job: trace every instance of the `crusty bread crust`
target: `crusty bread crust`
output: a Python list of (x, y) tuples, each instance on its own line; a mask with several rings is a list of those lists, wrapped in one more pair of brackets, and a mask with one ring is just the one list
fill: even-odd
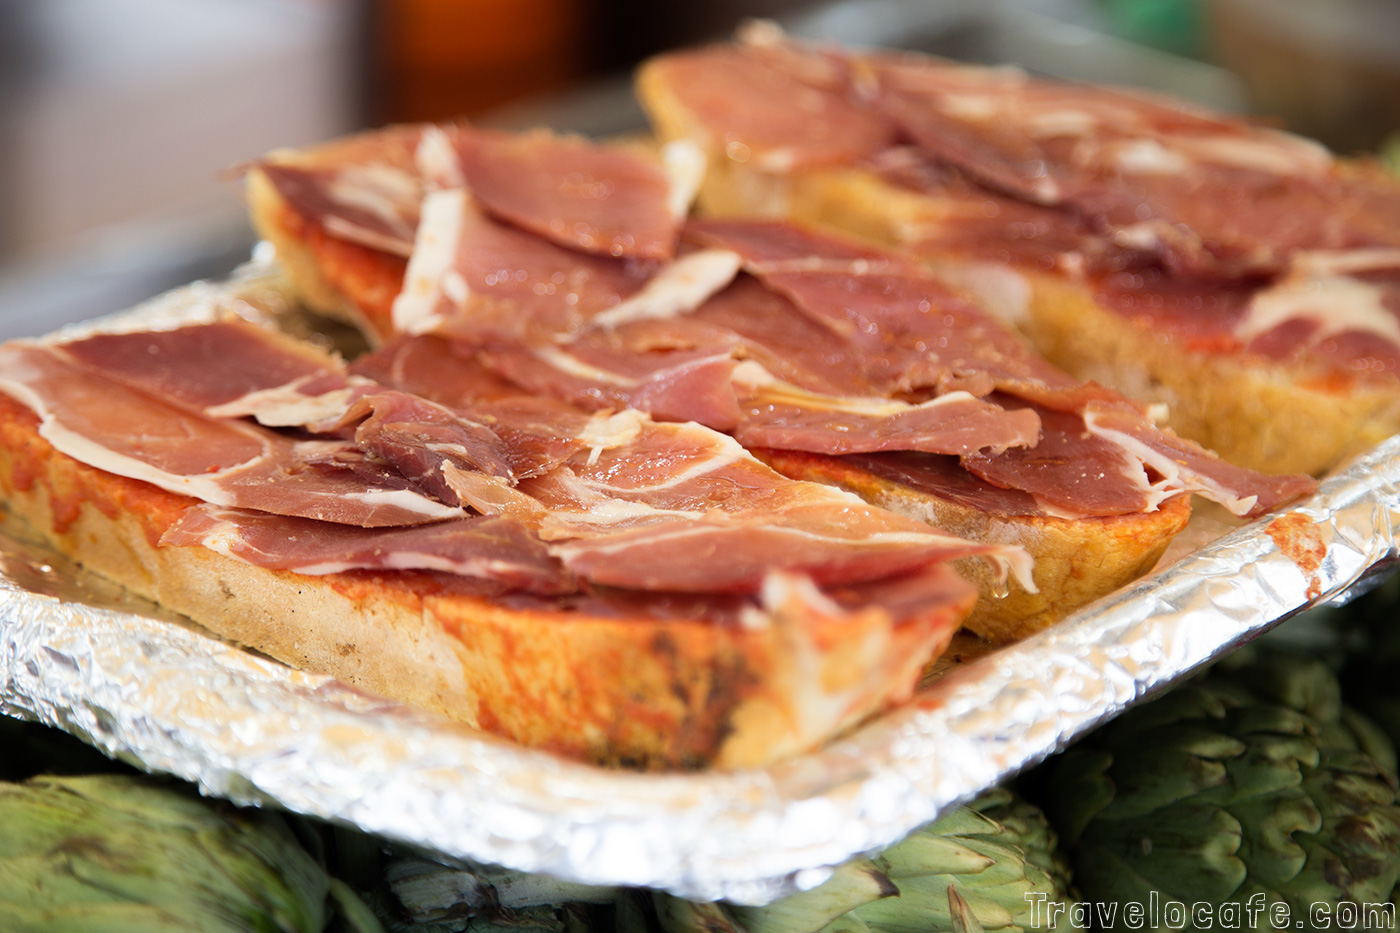
[(1188, 349), (1096, 302), (1089, 285), (1065, 275), (998, 264), (999, 276), (979, 274), (989, 261), (945, 249), (919, 249), (918, 234), (948, 219), (949, 206), (936, 197), (900, 188), (866, 172), (843, 166), (771, 174), (730, 158), (722, 144), (709, 140), (667, 84), (664, 61), (652, 61), (639, 70), (637, 88), (645, 110), (663, 140), (690, 139), (705, 150), (709, 168), (697, 205), (712, 215), (779, 217), (861, 238), (885, 248), (912, 249), (949, 282), (968, 288), (974, 299), (1021, 330), (1045, 358), (1078, 378), (1098, 381), (1140, 401), (1168, 406), (1165, 425), (1238, 465), (1266, 473), (1322, 473), (1400, 430), (1400, 386), (1391, 378), (1323, 376), (1303, 366), (1253, 356)]
[(975, 509), (880, 477), (837, 458), (795, 452), (763, 450), (757, 454), (777, 470), (793, 478), (823, 482), (851, 491), (873, 504), (930, 523), (953, 534), (982, 542), (1019, 545), (1034, 559), (1032, 578), (1039, 592), (1030, 593), (1013, 580), (1003, 580), (986, 561), (966, 557), (954, 563), (959, 573), (979, 587), (979, 600), (963, 627), (994, 643), (1009, 642), (1038, 632), (1074, 611), (1149, 571), (1190, 518), (1189, 495), (1170, 498), (1155, 512), (1119, 516), (1066, 519), (1047, 516), (1013, 516)]
[(290, 289), (307, 309), (354, 326), (374, 343), (392, 334), (391, 315), (393, 302), (400, 289), (407, 262), (360, 245), (326, 235), (319, 226), (309, 223), (288, 207), (265, 174), (253, 166), (245, 172), (245, 196), (252, 225), (260, 237), (273, 246), (278, 263)]
[(37, 432), (37, 419), (28, 409), (0, 394), (0, 489), (6, 508), (67, 557), (220, 635), (308, 672), (327, 674), (376, 693), (438, 712), (516, 742), (595, 762), (653, 768), (748, 767), (807, 750), (906, 696), (927, 659), (942, 650), (968, 604), (947, 606), (893, 626), (878, 611), (818, 624), (779, 619), (768, 626), (752, 627), (673, 618), (613, 617), (535, 608), (514, 608), (469, 594), (466, 585), (450, 575), (412, 572), (353, 572), (314, 577), (262, 569), (199, 547), (159, 546), (160, 534), (194, 502), (141, 482), (102, 472), (57, 453)]

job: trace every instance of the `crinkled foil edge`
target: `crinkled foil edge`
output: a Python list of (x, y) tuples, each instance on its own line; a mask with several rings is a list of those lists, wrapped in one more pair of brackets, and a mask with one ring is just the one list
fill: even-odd
[[(694, 899), (763, 903), (824, 880), (831, 864), (890, 844), (952, 805), (1058, 750), (1084, 731), (1310, 605), (1338, 598), (1396, 562), (1395, 517), (1400, 506), (1400, 441), (1397, 436), (1337, 472), (1305, 503), (1243, 527), (1048, 630), (957, 669), (903, 706), (816, 753), (750, 772), (657, 775), (612, 771), (563, 760), (486, 737), (440, 718), (369, 696), (323, 677), (303, 674), (170, 621), (47, 594), (31, 580), (0, 578), (0, 711), (60, 727), (129, 762), (196, 782), (205, 793), (325, 818), (444, 854), (587, 883), (656, 887)], [(137, 310), (144, 324), (202, 314), (222, 289), (201, 284)]]

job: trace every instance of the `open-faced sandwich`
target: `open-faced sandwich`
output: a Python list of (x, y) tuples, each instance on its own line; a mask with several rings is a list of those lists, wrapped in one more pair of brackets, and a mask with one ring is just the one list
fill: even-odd
[[(960, 540), (826, 486), (787, 479), (759, 462), (729, 437), (694, 423), (658, 423), (637, 412), (594, 413), (519, 393), (421, 343), (364, 358), (353, 366), (239, 316), (256, 317), (245, 299), (191, 292), (188, 325), (5, 344), (0, 350), (0, 483), (7, 509), (80, 563), (222, 634), (292, 664), (442, 713), (525, 744), (597, 761), (667, 767), (755, 765), (813, 747), (847, 726), (910, 695), (927, 660), (944, 650), (976, 593), (945, 562), (977, 553), (1023, 573), (1024, 554)], [(430, 378), (437, 403), (372, 376), (402, 369)]]
[(1015, 68), (964, 65), (912, 54), (808, 46), (761, 25), (746, 31), (738, 42), (662, 55), (640, 72), (638, 92), (662, 140), (687, 140), (703, 149), (709, 166), (699, 205), (712, 215), (781, 217), (839, 230), (906, 251), (1022, 329), (1049, 360), (1079, 377), (1113, 385), (1137, 400), (1166, 405), (1166, 424), (1240, 465), (1275, 473), (1320, 473), (1400, 429), (1400, 184), (1367, 161), (1338, 159), (1311, 140), (1144, 92), (1038, 80)]

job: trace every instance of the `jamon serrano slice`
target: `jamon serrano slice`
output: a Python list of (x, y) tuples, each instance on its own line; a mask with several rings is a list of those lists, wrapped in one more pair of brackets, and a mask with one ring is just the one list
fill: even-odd
[(504, 588), (547, 596), (576, 593), (578, 582), (553, 559), (541, 542), (519, 523), (505, 518), (466, 515), (425, 525), (380, 529), (348, 529), (337, 524), (247, 510), (232, 510), (207, 505), (187, 510), (160, 538), (162, 546), (200, 546), (257, 566), (319, 576), (354, 570), (433, 570), (465, 577), (499, 582)]
[(353, 446), (333, 440), (299, 440), (251, 425), (231, 423), (201, 416), (160, 398), (151, 397), (91, 371), (47, 347), (15, 343), (0, 348), (0, 390), (20, 400), (42, 419), (37, 432), (60, 452), (108, 472), (144, 481), (166, 490), (221, 505), (367, 527), (417, 524), (450, 518), (458, 511), (416, 490), (403, 480), (368, 484), (363, 477), (336, 464), (337, 454), (353, 451)]

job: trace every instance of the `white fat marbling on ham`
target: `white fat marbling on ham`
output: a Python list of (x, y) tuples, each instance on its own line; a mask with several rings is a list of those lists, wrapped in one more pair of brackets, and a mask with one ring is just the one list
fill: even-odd
[[(399, 255), (407, 255), (407, 246), (413, 242), (418, 216), (417, 202), (421, 196), (421, 183), (414, 174), (394, 165), (372, 164), (345, 166), (331, 174), (326, 185), (326, 194), (334, 203), (350, 209), (348, 213), (327, 214), (322, 222), (329, 232), (349, 240)], [(355, 218), (361, 213), (377, 220), (378, 224), (370, 225), (356, 222)]]
[(1101, 118), (1091, 110), (1083, 108), (1066, 107), (1029, 112), (1025, 117), (1028, 133), (1039, 138), (1064, 137), (1091, 137), (1102, 125)]
[(639, 385), (643, 380), (625, 375), (584, 361), (580, 357), (563, 347), (542, 346), (531, 349), (530, 355), (544, 365), (574, 379), (584, 382), (605, 384), (622, 388), (629, 388)]
[(1290, 321), (1306, 321), (1314, 326), (1307, 340), (1314, 344), (1340, 333), (1351, 332), (1371, 334), (1400, 348), (1400, 317), (1384, 302), (1388, 291), (1380, 285), (1342, 274), (1309, 271), (1305, 268), (1256, 293), (1233, 333), (1246, 343)]
[(1293, 274), (1305, 276), (1340, 276), (1358, 273), (1389, 270), (1400, 270), (1400, 249), (1384, 248), (1301, 251), (1292, 254), (1290, 270)]
[[(1140, 486), (1149, 511), (1156, 509), (1162, 501), (1183, 492), (1196, 492), (1218, 503), (1236, 515), (1249, 515), (1258, 503), (1258, 494), (1246, 495), (1194, 470), (1165, 452), (1155, 448), (1113, 423), (1104, 412), (1089, 411), (1084, 414), (1084, 423), (1089, 432), (1119, 447), (1131, 458), (1124, 472), (1129, 480)], [(1155, 471), (1161, 477), (1154, 482), (1149, 480), (1143, 465)]]
[(1097, 437), (1111, 441), (1157, 472), (1163, 478), (1153, 485), (1158, 489), (1179, 488), (1210, 498), (1238, 514), (1254, 517), (1315, 489), (1317, 484), (1309, 477), (1292, 475), (1263, 475), (1232, 465), (1213, 454), (1170, 433), (1157, 430), (1135, 412), (1118, 408), (1091, 407), (1085, 414), (1085, 427)]
[(317, 374), (300, 378), (284, 385), (256, 390), (226, 402), (208, 407), (203, 411), (211, 417), (221, 419), (251, 417), (260, 424), (269, 427), (304, 426), (341, 417), (363, 387), (363, 382), (313, 394), (302, 391), (321, 375)]
[[(616, 443), (592, 448), (581, 483), (589, 489), (611, 495), (639, 495), (654, 496), (679, 489), (708, 475), (718, 474), (734, 464), (753, 462), (754, 458), (744, 447), (730, 437), (716, 432), (705, 432), (702, 436), (701, 454), (678, 460), (663, 450), (657, 462), (665, 465), (664, 469), (656, 470), (645, 464), (622, 470), (599, 468), (599, 461), (604, 452), (624, 445)], [(629, 444), (639, 440), (645, 427), (653, 436), (668, 429), (649, 425), (644, 418), (638, 418), (628, 439)], [(687, 432), (695, 434), (695, 429), (682, 426), (677, 436), (684, 437)]]
[(742, 261), (738, 254), (727, 250), (709, 249), (686, 254), (664, 266), (635, 293), (618, 304), (597, 314), (588, 322), (590, 326), (608, 329), (641, 320), (663, 320), (694, 311), (731, 282), (739, 270)]
[(435, 190), (462, 188), (467, 184), (454, 142), (442, 128), (437, 126), (428, 126), (424, 130), (414, 154), (415, 163), (418, 170), (429, 186)]
[(1035, 445), (1039, 421), (1032, 411), (1011, 412), (959, 390), (916, 403), (878, 396), (843, 395), (809, 390), (778, 378), (755, 360), (734, 361), (730, 348), (676, 358), (675, 353), (657, 354), (653, 370), (624, 374), (581, 358), (564, 346), (532, 349), (523, 355), (495, 352), (488, 357), (508, 377), (583, 405), (618, 404), (641, 408), (664, 420), (696, 421), (715, 429), (730, 431), (746, 445), (836, 454), (899, 450), (962, 454), (978, 450), (1003, 451), (1010, 447)]
[(639, 573), (650, 588), (728, 592), (750, 591), (761, 583), (765, 567), (809, 573), (824, 586), (903, 571), (936, 554), (985, 554), (1029, 580), (1026, 556), (1018, 549), (983, 548), (933, 530), (929, 525), (876, 510), (852, 494), (827, 486), (785, 480), (730, 439), (694, 424), (649, 424), (634, 444), (608, 450), (600, 458), (525, 485), (550, 510), (544, 536), (559, 542), (551, 548), (572, 570), (587, 578), (622, 586), (619, 575)]
[(1180, 152), (1166, 147), (1159, 140), (1148, 138), (1138, 138), (1123, 141), (1111, 147), (1108, 156), (1112, 164), (1118, 171), (1132, 175), (1182, 175), (1191, 167), (1191, 160)]
[(706, 159), (701, 147), (689, 140), (672, 140), (661, 147), (662, 166), (669, 183), (667, 207), (679, 227), (688, 215), (703, 182), (706, 169)]
[(158, 333), (100, 336), (63, 345), (60, 351), (95, 371), (176, 403), (213, 420), (249, 417), (268, 428), (300, 428), (318, 436), (353, 437), (354, 465), (343, 455), (337, 460), (348, 468), (362, 471), (386, 469), (409, 485), (450, 505), (458, 504), (439, 474), (444, 460), (494, 475), (511, 476), (510, 458), (503, 442), (483, 425), (426, 400), (359, 377), (347, 376), (339, 360), (313, 351), (250, 324), (233, 320)]
[(639, 436), (646, 418), (644, 414), (633, 409), (628, 409), (617, 413), (601, 412), (591, 417), (578, 437), (583, 446), (589, 450), (589, 465), (594, 464), (604, 451), (631, 443)]
[(1039, 436), (1039, 417), (1031, 410), (1012, 412), (959, 390), (916, 404), (895, 399), (824, 396), (771, 380), (739, 395), (746, 415), (733, 432), (746, 445), (837, 454), (906, 450), (940, 454), (964, 455), (979, 451), (997, 455), (1012, 447), (1034, 447)]
[(1251, 133), (1227, 132), (1211, 135), (1179, 135), (1171, 138), (1170, 145), (1185, 157), (1203, 163), (1249, 170), (1282, 177), (1316, 175), (1330, 171), (1335, 160), (1329, 151), (1319, 143), (1292, 134), (1255, 127)]
[(469, 208), (467, 192), (460, 188), (431, 192), (423, 200), (421, 218), (400, 294), (395, 298), (392, 308), (392, 322), (396, 333), (422, 334), (431, 332), (439, 325), (443, 316), (439, 307), (445, 296), (456, 307), (464, 306), (470, 294), (465, 279), (454, 283), (449, 297), (444, 279), (451, 273), (461, 244), (464, 216)]

